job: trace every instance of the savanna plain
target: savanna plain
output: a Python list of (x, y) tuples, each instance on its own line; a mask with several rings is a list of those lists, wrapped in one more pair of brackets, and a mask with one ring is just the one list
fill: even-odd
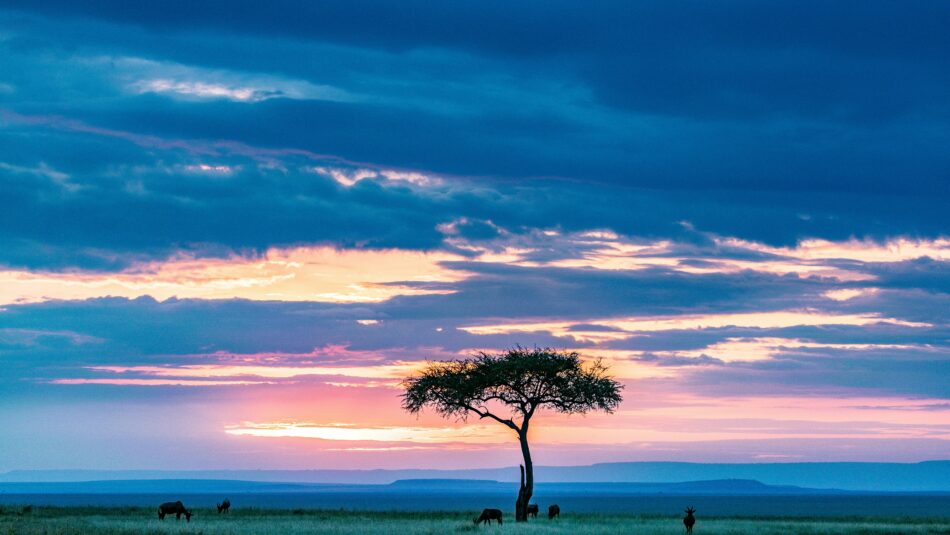
[[(151, 507), (88, 507), (14, 506), (6, 505), (0, 515), (0, 534), (35, 534), (54, 535), (77, 534), (149, 534), (172, 533), (217, 534), (323, 534), (388, 533), (405, 535), (462, 533), (565, 534), (574, 535), (632, 533), (682, 534), (684, 530), (679, 516), (603, 514), (566, 514), (560, 519), (539, 518), (526, 524), (516, 524), (509, 515), (504, 525), (473, 525), (474, 512), (360, 512), (308, 509), (279, 510), (267, 509), (242, 509), (220, 516), (213, 510), (195, 509), (191, 522), (170, 518), (160, 521)], [(950, 534), (950, 517), (916, 518), (839, 517), (825, 518), (777, 517), (699, 517), (694, 535), (733, 534)]]

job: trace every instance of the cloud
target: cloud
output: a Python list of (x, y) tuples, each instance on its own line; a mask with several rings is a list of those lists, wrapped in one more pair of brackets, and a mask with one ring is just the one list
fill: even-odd
[(153, 379), (119, 378), (115, 379), (107, 378), (63, 378), (50, 380), (49, 384), (60, 385), (93, 385), (126, 386), (165, 387), (169, 386), (188, 387), (243, 386), (249, 385), (268, 384), (263, 381), (248, 381), (244, 380), (238, 381), (206, 380), (172, 379)]
[(439, 444), (461, 443), (466, 444), (496, 444), (506, 441), (506, 437), (495, 426), (483, 425), (474, 425), (459, 427), (430, 428), (426, 427), (360, 427), (350, 424), (335, 424), (323, 425), (302, 422), (284, 423), (263, 423), (245, 422), (240, 425), (231, 427), (225, 431), (229, 434), (239, 436), (302, 438), (354, 442), (381, 442)]
[(872, 294), (876, 292), (877, 288), (842, 288), (844, 289), (830, 290), (823, 294), (830, 299), (837, 301), (845, 301), (866, 295)]
[(570, 337), (577, 341), (625, 340), (640, 333), (670, 330), (703, 329), (713, 329), (727, 327), (749, 327), (759, 329), (771, 329), (801, 326), (890, 324), (913, 328), (932, 327), (928, 324), (911, 322), (892, 318), (885, 318), (874, 314), (866, 315), (844, 315), (824, 314), (813, 311), (772, 311), (770, 312), (744, 313), (699, 316), (681, 315), (670, 317), (639, 317), (588, 319), (583, 324), (609, 328), (609, 330), (584, 328), (570, 322), (543, 322), (463, 326), (458, 328), (471, 334), (482, 335), (519, 333), (548, 332), (556, 336)]
[(260, 74), (207, 69), (167, 62), (160, 62), (134, 57), (104, 58), (89, 58), (89, 63), (107, 64), (118, 72), (114, 76), (125, 82), (127, 90), (137, 93), (157, 93), (181, 98), (204, 99), (224, 99), (238, 102), (255, 103), (277, 98), (310, 100), (350, 101), (354, 98), (345, 91), (326, 85), (316, 85), (300, 80), (292, 80)]
[(161, 300), (173, 297), (186, 298), (223, 299), (237, 298), (273, 301), (362, 302), (383, 301), (397, 295), (414, 295), (449, 292), (453, 290), (433, 285), (461, 280), (466, 276), (463, 272), (444, 269), (439, 263), (456, 257), (446, 254), (391, 250), (338, 250), (328, 246), (287, 249), (271, 249), (262, 255), (221, 259), (206, 259), (182, 256), (163, 262), (139, 262), (118, 273), (36, 273), (12, 270), (0, 271), (0, 304), (35, 302), (56, 299), (76, 300), (110, 296), (131, 297), (149, 296)]
[(728, 247), (733, 247), (755, 251), (781, 257), (789, 257), (804, 261), (825, 260), (844, 260), (871, 263), (875, 262), (890, 263), (919, 259), (924, 257), (941, 261), (950, 260), (950, 239), (942, 238), (931, 240), (916, 240), (900, 237), (882, 243), (869, 240), (860, 241), (853, 239), (843, 242), (833, 242), (826, 240), (803, 240), (794, 247), (773, 247), (732, 239), (719, 239), (716, 243)]
[[(948, 129), (945, 6), (872, 2), (861, 11), (811, 2), (789, 6), (751, 2), (572, 5), (560, 2), (511, 6), (463, 4), (272, 1), (264, 11), (242, 1), (182, 5), (38, 1), (9, 3), (0, 12), (0, 385), (8, 432), (0, 441), (8, 463), (63, 459), (56, 445), (66, 441), (134, 465), (132, 452), (183, 464), (269, 458), (303, 466), (351, 458), (373, 463), (444, 462), (422, 445), (385, 439), (461, 429), (428, 414), (416, 422), (400, 412), (394, 381), (424, 359), (447, 359), (519, 344), (570, 348), (608, 363), (628, 389), (621, 415), (539, 425), (539, 452), (561, 460), (637, 455), (721, 459), (880, 457), (885, 445), (906, 461), (946, 450), (947, 348), (950, 300), (945, 133)], [(179, 425), (191, 456), (142, 425), (180, 410), (191, 417)], [(463, 445), (474, 462), (510, 463), (504, 445)], [(117, 414), (108, 425), (89, 426), (90, 415)], [(320, 436), (303, 446), (287, 446), (293, 434)], [(327, 436), (357, 433), (327, 452)], [(238, 428), (271, 437), (227, 434)]]
[(85, 344), (101, 342), (101, 339), (70, 331), (54, 331), (39, 329), (30, 329), (0, 328), (0, 347), (34, 347), (40, 344), (44, 341), (64, 339), (72, 344)]
[(352, 168), (354, 169), (317, 166), (306, 170), (322, 175), (328, 176), (343, 186), (347, 187), (352, 186), (361, 180), (372, 179), (390, 181), (400, 181), (419, 186), (424, 186), (440, 184), (441, 180), (437, 177), (417, 172), (411, 172), (386, 169), (370, 169)]
[[(812, 271), (813, 275), (864, 277), (843, 262), (808, 265), (824, 258), (814, 254), (842, 254), (844, 259), (859, 250), (894, 255), (940, 254), (944, 238), (925, 239), (893, 238), (879, 242), (804, 240), (801, 246), (780, 248), (766, 244), (776, 236), (761, 235), (762, 229), (774, 229), (782, 210), (762, 211), (709, 195), (615, 189), (592, 189), (561, 181), (517, 185), (362, 164), (305, 149), (260, 147), (236, 141), (168, 138), (103, 127), (55, 117), (6, 113), (12, 128), (5, 133), (20, 161), (8, 163), (3, 202), (17, 208), (0, 220), (6, 238), (1, 259), (12, 266), (121, 268), (137, 255), (166, 257), (182, 250), (217, 250), (217, 254), (301, 244), (330, 243), (343, 247), (459, 248), (458, 239), (473, 240), (551, 229), (568, 233), (584, 256), (561, 259), (564, 267), (599, 266), (617, 269), (657, 266), (696, 272), (755, 269), (777, 273)], [(662, 249), (664, 241), (712, 240), (723, 249), (760, 253), (760, 259), (750, 263), (749, 257), (707, 259), (705, 264), (673, 258)], [(76, 164), (71, 147), (82, 147), (82, 167), (59, 185), (11, 169), (68, 169)], [(583, 238), (582, 233), (605, 228), (624, 236), (613, 239)], [(631, 255), (646, 240), (653, 241), (656, 255)], [(832, 224), (827, 219), (827, 229), (857, 229), (863, 224), (856, 221)], [(760, 223), (739, 225), (729, 215), (741, 213)], [(61, 155), (49, 164), (29, 157), (38, 153)], [(28, 141), (42, 137), (49, 153)], [(815, 225), (789, 214), (798, 224)], [(804, 230), (785, 226), (795, 235)], [(823, 246), (840, 248), (818, 253)], [(817, 226), (816, 234), (828, 234)]]
[[(507, 228), (609, 229), (627, 236), (682, 238), (684, 221), (703, 231), (782, 247), (815, 238), (838, 242), (848, 239), (938, 238), (945, 233), (942, 170), (947, 167), (941, 140), (947, 82), (933, 53), (944, 41), (930, 8), (877, 8), (921, 31), (911, 37), (881, 27), (878, 41), (869, 42), (851, 14), (816, 6), (801, 8), (815, 16), (738, 3), (680, 9), (605, 6), (579, 13), (572, 8), (499, 10), (456, 6), (433, 13), (418, 6), (390, 15), (398, 20), (414, 12), (412, 35), (365, 22), (361, 13), (391, 10), (378, 6), (324, 6), (305, 27), (288, 14), (317, 9), (288, 2), (265, 16), (201, 17), (204, 10), (163, 12), (144, 7), (132, 15), (113, 4), (79, 7), (56, 2), (22, 5), (8, 12), (2, 69), (18, 91), (3, 96), (2, 106), (22, 116), (56, 115), (58, 134), (37, 123), (29, 133), (16, 126), (3, 143), (2, 161), (25, 168), (45, 164), (94, 188), (88, 196), (63, 204), (37, 204), (14, 188), (2, 200), (48, 221), (75, 220), (74, 213), (111, 213), (137, 202), (129, 222), (182, 230), (180, 242), (193, 242), (196, 222), (168, 218), (179, 206), (142, 201), (152, 186), (147, 179), (129, 180), (126, 189), (110, 189), (109, 177), (135, 167), (182, 159), (181, 151), (203, 160), (182, 165), (247, 166), (244, 177), (216, 190), (193, 191), (181, 200), (207, 205), (217, 217), (239, 211), (270, 236), (294, 236), (294, 243), (324, 239), (428, 248), (441, 244), (434, 226), (464, 218)], [(305, 183), (296, 167), (330, 167), (341, 162), (346, 182), (360, 169), (374, 169), (385, 181), (413, 187), (434, 177), (466, 177), (467, 184), (421, 198), (378, 196), (364, 188), (360, 207), (311, 206), (288, 183)], [(37, 237), (7, 226), (7, 262), (24, 262)], [(278, 245), (243, 229), (244, 243), (220, 230), (199, 239), (225, 245), (264, 248)], [(341, 228), (348, 216), (378, 223), (350, 236), (306, 235), (301, 229)], [(488, 35), (460, 21), (520, 29), (518, 41)], [(402, 217), (383, 222), (360, 210), (400, 204)], [(273, 211), (298, 212), (321, 211), (325, 219), (302, 216), (263, 221)], [(245, 159), (290, 172), (284, 181), (260, 172)], [(135, 244), (158, 255), (184, 245), (168, 238), (163, 245)], [(618, 32), (604, 21), (621, 21), (642, 31)], [(103, 228), (76, 228), (74, 235), (104, 236)], [(894, 85), (875, 76), (883, 71), (906, 83)], [(655, 30), (667, 24), (684, 29), (674, 36)], [(879, 27), (875, 17), (862, 16), (860, 24)], [(138, 144), (143, 150), (120, 146), (120, 140)], [(777, 19), (789, 22), (767, 33)], [(263, 202), (283, 193), (280, 204)], [(51, 264), (69, 255), (58, 251)]]
[(210, 378), (250, 376), (271, 379), (284, 379), (308, 376), (337, 376), (361, 379), (396, 379), (389, 384), (398, 385), (398, 380), (411, 375), (419, 364), (397, 362), (392, 364), (380, 365), (365, 365), (356, 367), (332, 366), (282, 366), (271, 364), (256, 365), (210, 364), (171, 366), (93, 366), (86, 368), (93, 372), (104, 372), (124, 375), (131, 374), (150, 376), (182, 378)]
[(69, 180), (69, 175), (55, 170), (48, 167), (44, 162), (40, 162), (38, 166), (33, 168), (14, 165), (0, 162), (0, 169), (14, 173), (34, 175), (46, 178), (54, 182), (61, 184)]

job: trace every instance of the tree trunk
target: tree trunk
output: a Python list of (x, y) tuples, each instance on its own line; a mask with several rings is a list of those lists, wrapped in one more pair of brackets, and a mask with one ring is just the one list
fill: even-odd
[(533, 473), (533, 465), (527, 439), (527, 432), (520, 433), (519, 438), (525, 464), (521, 466), (521, 480), (518, 497), (516, 504), (516, 522), (526, 522), (528, 518), (527, 509), (533, 494), (533, 486), (534, 482)]

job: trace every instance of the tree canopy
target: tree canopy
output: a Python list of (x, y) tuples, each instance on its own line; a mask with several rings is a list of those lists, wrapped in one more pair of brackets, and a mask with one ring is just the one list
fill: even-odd
[[(607, 367), (599, 360), (583, 364), (578, 353), (535, 348), (527, 349), (518, 347), (499, 354), (479, 353), (472, 358), (455, 361), (432, 362), (417, 376), (404, 380), (403, 408), (412, 413), (418, 413), (427, 405), (444, 416), (465, 419), (471, 414), (493, 419), (517, 431), (542, 407), (562, 413), (584, 413), (594, 410), (613, 411), (622, 400), (620, 393), (622, 386), (607, 375)], [(513, 413), (508, 417), (492, 413), (489, 405), (492, 401), (507, 405)]]

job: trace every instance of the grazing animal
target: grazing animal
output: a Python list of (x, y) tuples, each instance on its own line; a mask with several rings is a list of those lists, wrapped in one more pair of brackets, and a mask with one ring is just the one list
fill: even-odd
[(555, 517), (559, 517), (560, 513), (560, 509), (558, 505), (554, 504), (549, 506), (548, 511), (548, 518), (550, 519), (554, 519)]
[(537, 504), (529, 504), (527, 508), (527, 514), (528, 516), (532, 516), (536, 519), (539, 513), (539, 508)]
[(160, 505), (158, 512), (158, 517), (160, 520), (164, 520), (165, 516), (171, 514), (175, 514), (176, 520), (180, 520), (182, 514), (184, 514), (188, 523), (192, 515), (191, 511), (187, 510), (181, 501), (175, 502), (167, 502)]
[(498, 524), (501, 525), (503, 524), (503, 512), (499, 509), (493, 509), (487, 508), (482, 511), (480, 516), (475, 518), (474, 521), (475, 525), (485, 522), (490, 525), (492, 520), (497, 520)]
[(696, 520), (694, 516), (695, 511), (692, 507), (688, 507), (685, 511), (686, 515), (683, 520), (683, 523), (685, 527), (686, 533), (688, 535), (692, 534), (693, 527), (695, 524)]
[(224, 501), (216, 506), (219, 514), (224, 513), (228, 513), (231, 505), (230, 501), (226, 498)]

